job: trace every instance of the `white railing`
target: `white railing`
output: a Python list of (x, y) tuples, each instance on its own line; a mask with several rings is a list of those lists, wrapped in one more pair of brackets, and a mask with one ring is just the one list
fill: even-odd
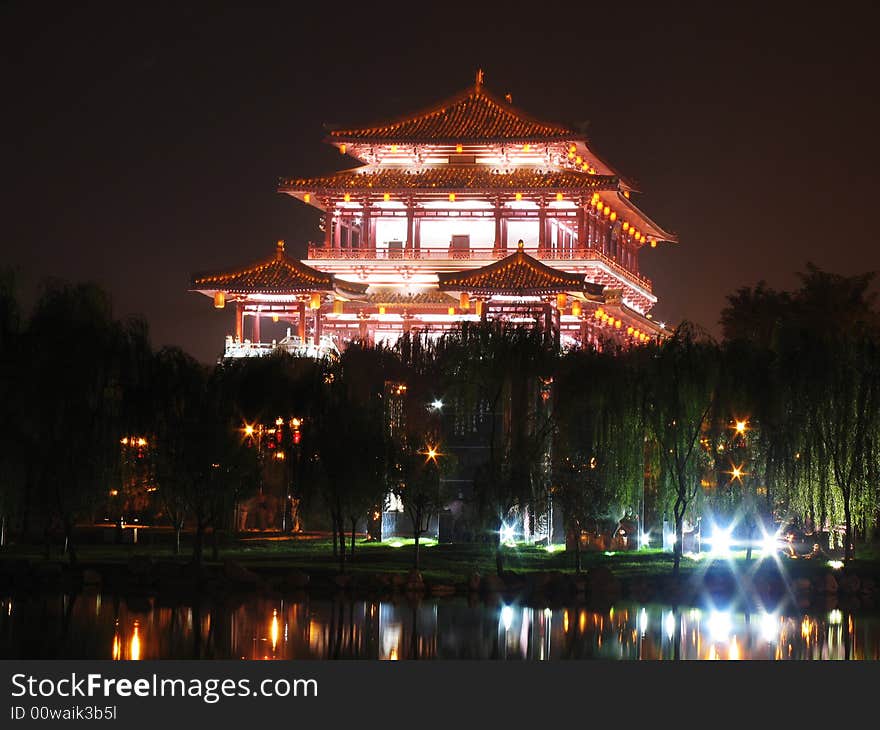
[(226, 337), (223, 359), (236, 359), (254, 357), (264, 357), (280, 351), (285, 352), (295, 357), (305, 357), (315, 359), (321, 359), (325, 357), (334, 357), (339, 355), (339, 350), (331, 338), (322, 335), (317, 345), (310, 339), (304, 341), (298, 337), (289, 335), (281, 340), (267, 343), (236, 340), (231, 336)]

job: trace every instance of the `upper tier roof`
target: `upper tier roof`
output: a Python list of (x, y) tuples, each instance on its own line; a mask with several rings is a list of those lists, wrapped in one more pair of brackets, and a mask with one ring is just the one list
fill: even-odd
[(550, 295), (565, 292), (579, 292), (594, 296), (601, 296), (604, 286), (586, 281), (583, 274), (575, 274), (549, 267), (526, 253), (521, 249), (500, 260), (479, 268), (447, 273), (438, 273), (439, 290), (444, 291), (464, 291), (476, 294), (527, 295)]
[(501, 172), (485, 165), (438, 165), (423, 167), (414, 171), (408, 168), (382, 166), (358, 168), (324, 176), (305, 178), (281, 179), (279, 192), (369, 192), (379, 194), (396, 191), (455, 192), (465, 189), (476, 191), (498, 189), (514, 192), (526, 192), (532, 190), (588, 191), (617, 190), (619, 180), (614, 176), (596, 175), (570, 170), (524, 168), (515, 168), (508, 172)]
[(233, 271), (216, 273), (203, 273), (194, 275), (191, 284), (191, 290), (206, 292), (221, 291), (232, 293), (249, 294), (257, 293), (270, 294), (302, 294), (316, 292), (338, 292), (362, 296), (366, 290), (366, 284), (338, 280), (334, 275), (317, 270), (299, 261), (287, 257), (284, 253), (283, 241), (279, 243), (274, 257)]
[(419, 112), (390, 121), (379, 122), (365, 127), (330, 130), (329, 141), (336, 143), (353, 142), (396, 143), (465, 143), (563, 141), (584, 138), (580, 134), (563, 125), (538, 120), (489, 92), (483, 86), (479, 75), (476, 84), (455, 95)]

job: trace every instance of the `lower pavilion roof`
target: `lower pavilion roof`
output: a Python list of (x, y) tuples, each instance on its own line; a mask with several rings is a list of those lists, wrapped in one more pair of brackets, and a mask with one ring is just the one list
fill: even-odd
[(500, 260), (479, 268), (456, 272), (438, 273), (439, 289), (443, 291), (466, 291), (474, 294), (523, 296), (550, 295), (566, 292), (579, 292), (591, 297), (601, 297), (604, 286), (586, 281), (584, 274), (571, 273), (550, 267), (525, 253), (521, 247), (518, 251)]
[(520, 167), (504, 171), (485, 165), (443, 165), (424, 166), (417, 169), (394, 166), (364, 166), (329, 175), (307, 178), (282, 178), (279, 182), (279, 193), (304, 192), (322, 194), (345, 192), (376, 193), (413, 192), (455, 192), (468, 189), (476, 193), (482, 190), (502, 190), (510, 192), (547, 191), (591, 192), (617, 190), (619, 182), (617, 177), (606, 175), (597, 175), (571, 170), (529, 167)]
[(364, 300), (367, 303), (376, 305), (393, 306), (412, 306), (445, 308), (456, 301), (452, 296), (434, 288), (427, 288), (416, 291), (408, 291), (395, 287), (379, 287), (371, 286)]
[(191, 282), (191, 290), (206, 293), (221, 291), (236, 294), (303, 294), (315, 292), (338, 292), (344, 295), (363, 296), (367, 288), (366, 284), (339, 280), (334, 275), (317, 270), (284, 254), (284, 242), (279, 240), (274, 257), (232, 271), (212, 273), (200, 273), (193, 275)]

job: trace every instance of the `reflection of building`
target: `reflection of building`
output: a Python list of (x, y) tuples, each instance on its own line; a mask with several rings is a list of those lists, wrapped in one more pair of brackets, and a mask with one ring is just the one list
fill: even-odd
[[(660, 332), (648, 313), (657, 301), (650, 282), (639, 271), (640, 248), (676, 239), (646, 216), (631, 200), (634, 187), (597, 156), (587, 136), (564, 126), (537, 120), (484, 89), (481, 71), (473, 86), (418, 113), (368, 126), (333, 130), (327, 141), (360, 164), (342, 172), (317, 177), (282, 179), (278, 190), (322, 211), (324, 240), (309, 244), (306, 260), (289, 259), (281, 242), (274, 257), (236, 270), (194, 276), (191, 289), (212, 297), (216, 308), (236, 305), (235, 333), (227, 338), (225, 357), (260, 355), (280, 346), (301, 354), (321, 354), (358, 337), (387, 342), (410, 330), (440, 332), (463, 321), (495, 318), (536, 324), (553, 331), (563, 343), (596, 342), (607, 336), (627, 344), (644, 341)], [(281, 341), (266, 342), (260, 331), (263, 317), (289, 325), (288, 334)]]

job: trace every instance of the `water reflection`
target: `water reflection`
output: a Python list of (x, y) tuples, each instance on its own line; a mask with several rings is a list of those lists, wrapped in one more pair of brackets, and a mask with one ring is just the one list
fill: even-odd
[(73, 596), (30, 596), (0, 599), (0, 656), (7, 658), (91, 658), (127, 660), (170, 658), (305, 659), (497, 659), (504, 660), (609, 659), (635, 660), (700, 659), (795, 659), (880, 659), (880, 615), (855, 614), (836, 609), (821, 614), (785, 613), (711, 607), (677, 607), (623, 602), (603, 610), (584, 605), (553, 608), (503, 604), (469, 603), (463, 599), (411, 602), (311, 599), (287, 600), (251, 597), (235, 603), (168, 604), (156, 598), (124, 598), (110, 595), (84, 594)]

